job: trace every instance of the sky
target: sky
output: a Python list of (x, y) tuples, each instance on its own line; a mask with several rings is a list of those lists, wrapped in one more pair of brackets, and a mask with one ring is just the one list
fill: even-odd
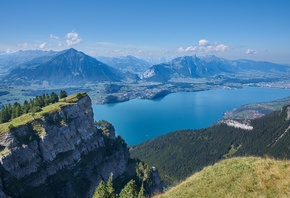
[(0, 0), (0, 52), (11, 52), (19, 50), (53, 50), (58, 51), (73, 47), (78, 50), (93, 56), (120, 56), (131, 55), (139, 57), (172, 57), (188, 55), (214, 55), (229, 59), (246, 59), (268, 61), (278, 63), (290, 64), (290, 0), (82, 0), (51, 0), (47, 1), (33, 0)]

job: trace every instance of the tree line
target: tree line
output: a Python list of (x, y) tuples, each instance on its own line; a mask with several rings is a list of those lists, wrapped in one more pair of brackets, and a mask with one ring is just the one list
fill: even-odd
[[(116, 185), (119, 181), (115, 182), (114, 180), (114, 184), (113, 186), (113, 174), (111, 173), (109, 177), (107, 182), (101, 181), (95, 190), (93, 196), (93, 198), (141, 198), (150, 197), (153, 195), (151, 191), (154, 186), (156, 185), (153, 176), (154, 178), (152, 170), (153, 171), (149, 165), (139, 160), (136, 161), (135, 170), (135, 176), (128, 178), (126, 185), (125, 186), (122, 182), (123, 187), (119, 189)], [(117, 187), (118, 188), (114, 188), (114, 185)], [(119, 190), (119, 193), (115, 192)]]
[(41, 108), (57, 102), (62, 98), (66, 97), (67, 95), (66, 91), (62, 90), (61, 89), (59, 96), (54, 92), (52, 92), (49, 96), (48, 94), (44, 94), (41, 96), (36, 96), (35, 98), (28, 100), (30, 101), (25, 100), (22, 106), (20, 103), (16, 102), (12, 105), (10, 104), (6, 105), (2, 105), (2, 107), (0, 113), (0, 124), (3, 123), (7, 122), (24, 114), (29, 113), (35, 113), (41, 111)]
[(135, 182), (133, 179), (129, 181), (121, 191), (119, 194), (116, 193), (114, 188), (113, 185), (113, 174), (111, 173), (109, 178), (107, 182), (106, 183), (102, 180), (99, 184), (94, 193), (93, 198), (145, 198), (144, 193), (145, 189), (144, 191), (143, 183), (139, 191)]

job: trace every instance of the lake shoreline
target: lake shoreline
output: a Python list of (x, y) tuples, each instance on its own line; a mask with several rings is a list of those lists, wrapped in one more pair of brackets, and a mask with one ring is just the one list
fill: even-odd
[(116, 130), (116, 134), (121, 135), (129, 145), (135, 145), (158, 136), (177, 130), (188, 129), (198, 129), (207, 127), (223, 118), (223, 113), (243, 105), (259, 102), (267, 102), (282, 98), (289, 97), (290, 93), (289, 89), (284, 89), (246, 86), (242, 89), (232, 88), (214, 89), (202, 91), (188, 92), (180, 92), (169, 94), (164, 97), (158, 99), (152, 100), (136, 98), (122, 103), (105, 104), (101, 105), (93, 104), (93, 108), (95, 116), (95, 120), (106, 120), (114, 125)]

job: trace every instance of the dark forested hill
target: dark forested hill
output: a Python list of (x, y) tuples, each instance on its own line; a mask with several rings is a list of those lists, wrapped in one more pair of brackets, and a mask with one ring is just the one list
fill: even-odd
[[(236, 121), (236, 127), (230, 126), (224, 123), (215, 125), (211, 127), (199, 130), (185, 130), (173, 132), (156, 138), (143, 143), (131, 149), (132, 156), (136, 157), (152, 165), (154, 164), (159, 170), (163, 178), (168, 184), (172, 184), (184, 179), (193, 173), (200, 170), (204, 167), (212, 164), (222, 159), (234, 156), (262, 156), (266, 155), (278, 158), (290, 158), (290, 152), (289, 148), (290, 142), (290, 106), (286, 106), (281, 111), (277, 111), (260, 118), (254, 120), (248, 121), (247, 126), (253, 130), (238, 128), (240, 121)], [(240, 126), (245, 126), (241, 122)]]

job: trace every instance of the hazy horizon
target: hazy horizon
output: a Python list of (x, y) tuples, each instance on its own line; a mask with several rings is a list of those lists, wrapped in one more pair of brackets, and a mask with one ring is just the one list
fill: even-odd
[(30, 0), (24, 1), (16, 0), (6, 1), (0, 2), (0, 21), (1, 25), (0, 40), (0, 51), (8, 52), (22, 50), (51, 50), (58, 51), (72, 47), (94, 57), (103, 56), (123, 56), (130, 55), (138, 57), (174, 57), (197, 54), (197, 56), (212, 55), (228, 59), (246, 59), (286, 64), (290, 64), (290, 39), (289, 12), (290, 2), (286, 0), (268, 1), (254, 1), (246, 0), (230, 1), (226, 0), (218, 1), (209, 0), (203, 1), (173, 1), (169, 2), (164, 0), (156, 1), (151, 0), (143, 1), (126, 0), (122, 1), (103, 0), (82, 2), (76, 1), (61, 1), (37, 2)]

